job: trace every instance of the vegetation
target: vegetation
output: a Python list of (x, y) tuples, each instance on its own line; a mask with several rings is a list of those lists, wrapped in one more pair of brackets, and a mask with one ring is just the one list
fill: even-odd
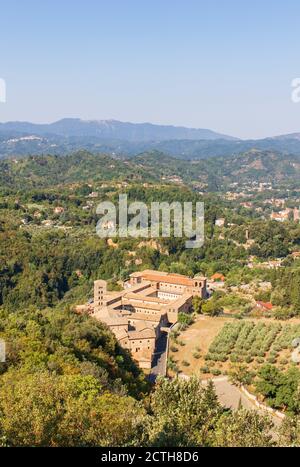
[(256, 357), (256, 362), (262, 363), (267, 354), (274, 359), (273, 364), (279, 359), (279, 353), (283, 350), (291, 347), (292, 340), (300, 334), (300, 325), (292, 325), (288, 324), (283, 326), (277, 323), (266, 324), (262, 322), (258, 323), (251, 321), (237, 321), (226, 323), (212, 343), (206, 356), (207, 361), (215, 361), (224, 362), (229, 360), (234, 363), (251, 363)]
[(289, 368), (286, 372), (282, 372), (272, 365), (264, 365), (260, 370), (258, 374), (258, 380), (256, 384), (257, 391), (265, 397), (267, 402), (271, 407), (283, 410), (287, 410), (296, 415), (300, 414), (299, 384), (300, 382), (300, 373), (299, 369), (293, 366)]
[[(77, 316), (73, 305), (86, 302), (92, 295), (93, 279), (108, 279), (110, 290), (117, 290), (132, 271), (147, 268), (189, 275), (203, 274), (209, 277), (217, 272), (226, 275), (225, 285), (208, 300), (193, 298), (193, 315), (182, 313), (179, 317), (182, 331), (204, 314), (215, 317), (212, 321), (222, 320), (221, 313), (233, 313), (240, 318), (250, 314), (255, 300), (271, 301), (274, 306), (274, 316), (280, 319), (300, 315), (300, 262), (291, 255), (300, 245), (300, 228), (295, 222), (278, 223), (267, 220), (270, 210), (264, 203), (264, 194), (248, 190), (256, 208), (263, 208), (263, 215), (240, 206), (239, 201), (225, 199), (223, 195), (233, 181), (232, 166), (236, 159), (190, 162), (179, 161), (156, 152), (146, 153), (127, 161), (81, 151), (65, 157), (51, 155), (2, 160), (0, 167), (0, 336), (7, 343), (7, 361), (0, 364), (0, 445), (15, 446), (195, 446), (274, 446), (270, 420), (255, 413), (242, 410), (233, 413), (221, 407), (211, 384), (204, 388), (197, 378), (162, 380), (153, 388), (106, 326), (86, 316)], [(252, 385), (268, 404), (294, 415), (285, 422), (286, 429), (279, 441), (284, 445), (299, 444), (299, 369), (289, 365), (291, 341), (300, 334), (300, 325), (283, 322), (256, 322), (240, 319), (226, 324), (211, 344), (203, 365), (204, 352), (193, 345), (190, 358), (181, 361), (187, 372), (198, 362), (202, 375), (219, 375), (227, 364), (229, 377), (237, 384)], [(154, 244), (145, 239), (113, 238), (108, 242), (95, 236), (97, 202), (104, 200), (117, 201), (120, 192), (127, 193), (129, 201), (143, 201), (148, 204), (156, 200), (205, 202), (205, 246), (187, 251), (181, 238), (158, 238)], [(239, 175), (242, 183), (261, 177), (270, 169), (269, 154), (258, 154), (263, 166), (258, 172), (254, 167)], [(290, 169), (290, 165), (274, 154), (273, 163), (276, 177)], [(180, 353), (185, 343), (176, 329), (172, 334), (171, 351)], [(260, 266), (275, 258), (283, 259), (283, 267), (271, 270)], [(175, 375), (179, 373), (178, 364), (171, 354), (167, 364)], [(299, 196), (291, 184), (288, 203)], [(221, 217), (226, 219), (224, 227), (217, 227), (215, 221)], [(248, 266), (249, 257), (255, 257), (253, 269)], [(171, 181), (180, 169), (181, 180)], [(246, 284), (250, 288), (245, 292), (241, 291)], [(249, 160), (247, 153), (240, 160)]]
[[(140, 445), (161, 447), (176, 446), (268, 446), (273, 444), (270, 432), (271, 424), (269, 420), (255, 413), (242, 410), (236, 414), (227, 413), (219, 404), (212, 385), (204, 389), (199, 380), (195, 379), (186, 382), (178, 380), (170, 381), (165, 379), (160, 382), (144, 407), (134, 399), (124, 394), (107, 392), (95, 376), (74, 374), (66, 375), (38, 371), (32, 374), (10, 371), (1, 377), (0, 408), (0, 433), (3, 446), (136, 446)], [(243, 437), (239, 434), (243, 427), (248, 427)], [(228, 430), (231, 436), (225, 436)]]

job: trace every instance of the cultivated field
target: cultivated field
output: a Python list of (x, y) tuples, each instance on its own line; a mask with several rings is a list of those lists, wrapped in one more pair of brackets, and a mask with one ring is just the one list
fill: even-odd
[(234, 363), (239, 363), (247, 365), (249, 369), (257, 371), (263, 363), (272, 363), (284, 370), (291, 363), (291, 343), (293, 339), (300, 336), (300, 326), (299, 319), (295, 322), (281, 322), (273, 320), (252, 319), (242, 320), (236, 320), (228, 318), (213, 318), (200, 316), (186, 331), (182, 332), (178, 338), (170, 343), (170, 358), (181, 372), (188, 375), (197, 374), (204, 378), (226, 373)]
[[(178, 367), (182, 372), (188, 375), (196, 374), (200, 374), (200, 369), (205, 363), (204, 357), (208, 351), (209, 347), (213, 340), (218, 334), (226, 322), (234, 321), (230, 318), (212, 318), (205, 316), (199, 316), (196, 322), (191, 325), (188, 329), (181, 333), (178, 339), (179, 344), (170, 340), (170, 349), (169, 356), (175, 360)], [(184, 366), (182, 362), (188, 362), (189, 366)], [(176, 349), (178, 351), (172, 351)]]

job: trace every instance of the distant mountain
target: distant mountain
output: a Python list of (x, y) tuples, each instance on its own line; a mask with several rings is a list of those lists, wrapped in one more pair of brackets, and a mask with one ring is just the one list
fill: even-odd
[(264, 151), (276, 151), (285, 154), (293, 154), (300, 155), (300, 135), (294, 137), (287, 135), (286, 137), (282, 136), (257, 140), (237, 140), (233, 141), (221, 139), (211, 141), (207, 140), (193, 141), (182, 140), (178, 141), (166, 141), (148, 144), (143, 150), (150, 150), (155, 149), (181, 159), (197, 160), (215, 157), (230, 156), (238, 155), (245, 152), (253, 150)]
[(272, 138), (269, 139), (282, 140), (300, 140), (300, 133), (291, 133), (289, 134), (279, 135)]
[(296, 133), (257, 140), (241, 140), (219, 134), (209, 130), (160, 125), (124, 123), (112, 120), (92, 121), (85, 121), (78, 119), (64, 119), (51, 124), (35, 124), (24, 122), (14, 122), (0, 123), (0, 158), (11, 156), (15, 157), (33, 154), (39, 155), (43, 154), (66, 155), (80, 150), (84, 150), (94, 153), (106, 153), (120, 159), (126, 159), (146, 152), (157, 151), (182, 160), (197, 160), (220, 157), (231, 157), (251, 150), (268, 151), (275, 151), (284, 154), (300, 155), (300, 133)]
[(78, 136), (67, 137), (59, 135), (49, 135), (45, 136), (29, 133), (7, 133), (0, 130), (0, 158), (9, 157), (15, 157), (33, 154), (39, 155), (43, 154), (66, 155), (79, 150), (86, 150), (92, 153), (106, 153), (111, 155), (116, 158), (123, 159), (130, 157), (135, 157), (139, 154), (151, 151), (157, 151), (182, 160), (198, 160), (210, 158), (235, 156), (250, 150), (271, 151), (281, 152), (283, 154), (291, 154), (300, 155), (300, 139), (287, 137), (269, 138), (258, 140), (241, 140), (233, 141), (221, 139), (215, 140), (175, 140), (140, 142), (132, 142), (124, 140), (104, 139), (91, 136), (82, 137)]
[(200, 129), (166, 125), (159, 125), (147, 123), (134, 123), (122, 122), (114, 120), (84, 120), (72, 118), (67, 118), (56, 122), (48, 124), (35, 124), (27, 122), (14, 122), (0, 123), (0, 133), (28, 134), (46, 137), (50, 135), (54, 135), (66, 137), (94, 137), (107, 140), (123, 140), (131, 142), (163, 141), (167, 140), (215, 140), (221, 138), (225, 140), (234, 140), (235, 138), (225, 135), (220, 134), (208, 129)]

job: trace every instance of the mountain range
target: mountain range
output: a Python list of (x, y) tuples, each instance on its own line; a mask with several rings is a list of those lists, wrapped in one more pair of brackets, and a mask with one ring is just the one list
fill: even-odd
[(214, 157), (229, 156), (237, 155), (249, 150), (276, 151), (286, 154), (300, 154), (300, 133), (296, 133), (255, 140), (243, 140), (206, 129), (187, 128), (168, 125), (156, 125), (148, 123), (130, 123), (113, 120), (85, 120), (70, 118), (66, 118), (50, 124), (38, 124), (27, 122), (12, 122), (0, 123), (0, 158), (12, 156), (16, 157), (31, 154), (46, 154), (63, 155), (83, 149), (95, 154), (100, 152), (110, 154), (114, 157), (126, 159), (148, 151), (156, 150), (180, 159), (195, 160)]
[(138, 123), (122, 122), (114, 120), (85, 120), (74, 118), (66, 118), (50, 124), (37, 124), (26, 122), (14, 122), (0, 123), (0, 133), (30, 134), (39, 136), (56, 135), (66, 137), (92, 137), (110, 140), (114, 139), (119, 140), (124, 140), (132, 142), (162, 141), (167, 140), (213, 140), (217, 139), (232, 140), (237, 139), (226, 135), (223, 135), (208, 129), (198, 129), (167, 125), (157, 125), (149, 123)]

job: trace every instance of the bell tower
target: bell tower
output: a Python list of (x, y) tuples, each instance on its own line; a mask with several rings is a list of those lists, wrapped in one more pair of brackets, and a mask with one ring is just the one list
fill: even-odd
[(94, 282), (94, 307), (103, 307), (104, 305), (104, 298), (107, 292), (107, 282), (104, 280), (98, 280)]

